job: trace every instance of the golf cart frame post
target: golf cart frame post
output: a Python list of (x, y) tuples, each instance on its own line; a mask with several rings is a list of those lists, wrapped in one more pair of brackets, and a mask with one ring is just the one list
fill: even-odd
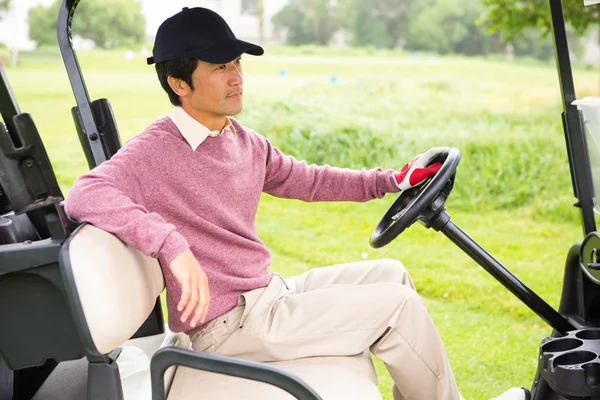
[[(574, 194), (578, 201), (574, 205), (580, 209), (580, 217), (584, 236), (588, 236), (596, 230), (594, 207), (594, 189), (583, 117), (581, 113), (573, 103), (576, 97), (564, 16), (561, 0), (549, 0), (558, 76), (560, 84), (563, 107), (562, 118)], [(600, 317), (596, 310), (600, 309), (600, 287), (585, 276), (584, 271), (586, 267), (582, 264), (581, 243), (575, 243), (572, 248), (567, 258), (560, 306), (559, 312), (577, 326), (581, 328), (594, 326), (600, 328)]]
[(105, 121), (97, 121), (98, 116), (90, 99), (88, 92), (73, 46), (71, 38), (71, 30), (72, 20), (77, 6), (81, 0), (63, 0), (59, 12), (57, 24), (57, 33), (60, 51), (65, 65), (77, 106), (72, 109), (72, 113), (77, 129), (79, 138), (89, 165), (91, 169), (110, 158), (120, 147), (120, 139), (116, 127), (113, 123), (115, 129), (109, 132), (104, 132), (100, 123)]
[(580, 215), (584, 236), (596, 230), (596, 226), (593, 208), (594, 204), (594, 190), (589, 159), (582, 118), (580, 113), (576, 106), (572, 104), (576, 97), (570, 58), (564, 15), (561, 0), (549, 0), (555, 49), (555, 53), (563, 106), (562, 118), (572, 181), (574, 194), (578, 200), (574, 205), (580, 209)]

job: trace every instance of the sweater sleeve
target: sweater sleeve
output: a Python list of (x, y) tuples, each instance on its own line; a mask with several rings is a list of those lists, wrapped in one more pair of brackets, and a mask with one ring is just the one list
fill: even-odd
[(147, 160), (157, 156), (151, 146), (143, 144), (144, 140), (133, 139), (122, 148), (113, 157), (77, 179), (68, 194), (65, 204), (65, 210), (69, 218), (77, 222), (87, 222), (115, 235), (125, 243), (152, 257), (159, 258), (167, 265), (178, 255), (190, 246), (184, 237), (176, 231), (175, 226), (166, 222), (159, 214), (148, 211), (144, 204), (144, 195), (141, 184), (135, 171), (140, 168), (149, 168)]
[(328, 165), (318, 166), (314, 164), (309, 165), (304, 161), (298, 161), (293, 157), (285, 155), (262, 136), (266, 150), (266, 171), (263, 191), (277, 197), (296, 199), (309, 202), (322, 201), (345, 201), (364, 202), (372, 199), (384, 197), (386, 193), (399, 191), (393, 176), (395, 171), (390, 169), (385, 171), (380, 168), (355, 170), (333, 167)]

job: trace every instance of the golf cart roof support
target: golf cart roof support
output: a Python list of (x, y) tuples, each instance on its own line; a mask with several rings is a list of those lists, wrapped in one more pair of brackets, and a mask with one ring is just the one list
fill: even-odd
[(576, 204), (580, 209), (580, 216), (583, 230), (585, 235), (596, 230), (596, 226), (593, 208), (594, 204), (594, 190), (592, 181), (590, 164), (581, 116), (576, 106), (572, 104), (576, 98), (567, 37), (563, 10), (562, 5), (562, 0), (549, 0), (551, 15), (556, 59), (563, 105), (562, 118), (573, 187), (574, 195), (578, 200)]
[(8, 133), (16, 147), (20, 147), (22, 144), (20, 139), (16, 132), (16, 128), (14, 120), (14, 117), (20, 114), (21, 112), (13, 92), (3, 68), (0, 67), (0, 114), (6, 125)]
[[(13, 117), (19, 114), (20, 110), (3, 68), (0, 65), (0, 114), (6, 126), (6, 131), (15, 145), (20, 147), (22, 144), (19, 137), (15, 134), (16, 130), (14, 124)], [(4, 188), (0, 185), (0, 215), (10, 212), (12, 208), (7, 196)]]
[(96, 122), (93, 115), (92, 108), (89, 96), (73, 46), (71, 38), (71, 28), (73, 16), (76, 8), (81, 0), (63, 0), (59, 12), (57, 23), (57, 31), (59, 46), (62, 56), (71, 84), (77, 105), (77, 117), (80, 121), (81, 129), (78, 131), (83, 148), (88, 151), (86, 157), (91, 168), (96, 166), (107, 160), (107, 157), (101, 141)]

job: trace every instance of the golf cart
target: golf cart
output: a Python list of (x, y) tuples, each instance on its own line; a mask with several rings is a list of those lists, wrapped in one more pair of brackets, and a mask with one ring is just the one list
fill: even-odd
[[(260, 363), (192, 351), (186, 334), (170, 332), (164, 323), (159, 296), (165, 287), (159, 262), (122, 243), (114, 236), (91, 225), (73, 223), (64, 213), (61, 192), (31, 115), (21, 112), (4, 73), (0, 68), (0, 112), (5, 125), (0, 124), (0, 322), (0, 400), (47, 399), (86, 399), (94, 400), (230, 398), (235, 399), (382, 399), (376, 387), (376, 375), (368, 352), (350, 357), (319, 357), (272, 363)], [(532, 386), (533, 400), (600, 399), (600, 285), (600, 235), (596, 231), (594, 215), (594, 183), (600, 188), (599, 157), (595, 158), (594, 138), (600, 138), (600, 110), (593, 100), (575, 98), (561, 0), (550, 0), (564, 109), (563, 121), (575, 196), (580, 210), (585, 240), (572, 246), (567, 256), (561, 303), (557, 312), (453, 223), (443, 205), (451, 191), (461, 155), (456, 148), (446, 153), (441, 170), (427, 184), (401, 194), (372, 232), (371, 246), (383, 247), (415, 222), (442, 232), (550, 325), (552, 333), (541, 342), (538, 370)], [(90, 100), (71, 41), (71, 24), (79, 0), (62, 0), (57, 26), (60, 49), (77, 105), (71, 110), (79, 138), (90, 169), (109, 159), (121, 146), (118, 129), (108, 99)]]

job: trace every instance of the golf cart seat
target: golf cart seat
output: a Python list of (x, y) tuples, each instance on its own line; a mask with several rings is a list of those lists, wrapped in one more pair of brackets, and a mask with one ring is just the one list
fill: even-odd
[[(164, 334), (128, 340), (147, 318), (164, 288), (164, 282), (158, 261), (126, 245), (113, 235), (89, 224), (83, 224), (69, 237), (61, 249), (59, 260), (70, 308), (90, 365), (87, 384), (88, 398), (137, 400), (149, 399), (162, 389), (169, 400), (214, 399), (294, 399), (292, 395), (270, 384), (212, 372), (181, 366), (186, 364), (185, 360), (179, 363), (176, 356), (183, 354), (186, 358), (215, 358), (230, 364), (231, 369), (236, 369), (236, 361), (251, 365), (273, 367), (298, 377), (324, 399), (382, 399), (376, 385), (377, 379), (369, 352), (350, 357), (319, 357), (261, 364), (192, 351), (188, 335), (168, 331)], [(165, 368), (166, 374), (153, 374), (158, 357), (152, 355), (159, 350), (164, 354), (171, 352), (175, 361)], [(120, 386), (124, 397), (119, 397)], [(157, 378), (164, 381), (158, 386)]]

